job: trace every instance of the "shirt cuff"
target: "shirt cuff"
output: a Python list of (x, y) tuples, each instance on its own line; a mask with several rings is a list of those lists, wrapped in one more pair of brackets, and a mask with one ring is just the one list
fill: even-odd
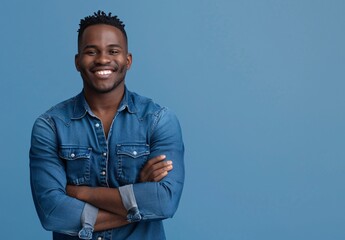
[(122, 199), (123, 204), (127, 211), (127, 221), (132, 222), (137, 222), (141, 220), (142, 218), (139, 211), (134, 193), (132, 184), (128, 185), (122, 186), (118, 188)]
[(79, 232), (78, 235), (80, 239), (92, 239), (92, 234), (94, 229), (94, 225), (97, 219), (98, 211), (99, 209), (87, 203), (86, 203), (83, 210), (81, 217), (81, 220), (82, 228)]

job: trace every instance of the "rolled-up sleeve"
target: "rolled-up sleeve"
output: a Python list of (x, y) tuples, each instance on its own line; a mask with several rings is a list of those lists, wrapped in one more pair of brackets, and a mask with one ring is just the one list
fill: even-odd
[(172, 217), (176, 211), (180, 200), (183, 188), (185, 171), (184, 170), (184, 146), (182, 138), (181, 128), (178, 120), (175, 115), (170, 110), (163, 108), (156, 117), (151, 129), (150, 148), (151, 152), (148, 159), (164, 154), (167, 160), (173, 160), (173, 168), (164, 179), (159, 182), (154, 182), (138, 183), (133, 185), (134, 193), (139, 210), (143, 220), (163, 219)]
[(72, 235), (77, 235), (79, 230), (82, 228), (81, 223), (81, 215), (84, 209), (85, 203), (74, 198), (67, 196), (65, 191), (66, 183), (66, 175), (64, 165), (58, 155), (58, 144), (54, 122), (47, 116), (42, 116), (36, 120), (33, 127), (31, 140), (30, 157), (30, 178), (32, 194), (35, 206), (42, 225), (47, 230)]

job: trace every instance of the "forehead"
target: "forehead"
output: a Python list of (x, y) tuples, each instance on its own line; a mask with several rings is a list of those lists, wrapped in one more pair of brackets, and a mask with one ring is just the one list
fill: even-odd
[(104, 45), (104, 44), (108, 45), (112, 45), (114, 44), (126, 47), (126, 42), (124, 34), (117, 28), (113, 26), (105, 24), (99, 24), (95, 25), (92, 25), (86, 28), (83, 33), (80, 39), (80, 44), (83, 45)]

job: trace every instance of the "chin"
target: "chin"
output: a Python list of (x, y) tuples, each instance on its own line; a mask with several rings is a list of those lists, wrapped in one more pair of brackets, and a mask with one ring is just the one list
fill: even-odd
[(100, 87), (100, 88), (95, 87), (94, 90), (95, 91), (101, 94), (104, 94), (109, 93), (121, 88), (122, 87), (124, 86), (120, 83), (123, 83), (121, 82), (108, 87), (102, 87), (104, 88)]

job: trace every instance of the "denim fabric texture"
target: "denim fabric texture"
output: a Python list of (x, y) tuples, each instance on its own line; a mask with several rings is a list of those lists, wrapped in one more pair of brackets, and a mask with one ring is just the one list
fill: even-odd
[[(126, 90), (106, 140), (101, 121), (91, 111), (82, 93), (53, 107), (37, 119), (33, 126), (30, 153), (30, 174), (32, 194), (36, 209), (41, 222), (44, 228), (53, 232), (53, 239), (79, 239), (77, 235), (82, 228), (81, 217), (86, 203), (68, 196), (65, 190), (66, 184), (118, 188), (122, 186), (133, 184), (133, 190), (136, 202), (142, 219), (138, 222), (132, 223), (122, 227), (101, 232), (94, 232), (92, 239), (165, 239), (165, 235), (162, 220), (173, 216), (178, 206), (184, 183), (184, 148), (180, 125), (175, 115), (168, 109), (155, 104), (152, 100)], [(139, 172), (148, 160), (162, 154), (166, 155), (168, 159), (173, 161), (173, 169), (161, 182), (154, 182), (138, 183)]]
[(99, 209), (87, 203), (86, 203), (83, 210), (81, 218), (82, 229), (79, 231), (78, 235), (80, 239), (92, 239), (92, 234), (94, 230), (94, 225), (97, 219), (97, 216)]
[(122, 200), (123, 204), (127, 211), (127, 221), (132, 222), (137, 222), (141, 220), (142, 218), (139, 211), (136, 201), (133, 189), (133, 185), (131, 184), (129, 185), (127, 185), (119, 187), (118, 189), (120, 193)]

